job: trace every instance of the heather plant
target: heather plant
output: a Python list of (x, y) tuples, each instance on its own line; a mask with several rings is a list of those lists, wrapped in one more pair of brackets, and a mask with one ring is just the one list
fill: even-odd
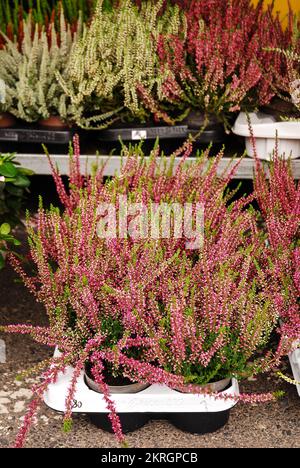
[(0, 120), (1, 118), (1, 113), (5, 113), (8, 109), (10, 105), (11, 101), (11, 97), (8, 93), (5, 82), (1, 79), (0, 80)]
[(174, 35), (162, 35), (158, 48), (162, 69), (167, 66), (172, 72), (181, 91), (180, 99), (184, 101), (189, 108), (206, 114), (215, 116), (228, 127), (233, 114), (240, 110), (250, 111), (269, 102), (274, 94), (273, 84), (278, 74), (284, 75), (285, 65), (283, 58), (274, 52), (270, 54), (265, 48), (280, 47), (284, 48), (288, 46), (291, 35), (290, 28), (284, 33), (278, 18), (273, 18), (271, 5), (265, 12), (262, 0), (255, 8), (249, 0), (213, 0), (185, 2), (184, 7), (187, 23), (186, 34)]
[(169, 69), (162, 70), (156, 51), (160, 34), (177, 35), (186, 29), (184, 17), (178, 7), (168, 8), (163, 15), (159, 15), (163, 1), (156, 2), (149, 1), (143, 2), (139, 10), (131, 0), (122, 0), (111, 9), (106, 9), (103, 0), (99, 0), (97, 4), (91, 25), (85, 31), (70, 60), (68, 79), (58, 78), (66, 94), (70, 95), (73, 105), (78, 106), (85, 105), (92, 110), (89, 117), (78, 119), (77, 123), (83, 127), (103, 128), (117, 120), (145, 122), (153, 119), (157, 122), (162, 121), (170, 124), (174, 122), (174, 118), (183, 118), (185, 114), (185, 106), (180, 107), (178, 96), (179, 91)]
[[(191, 392), (206, 393), (199, 385), (224, 375), (242, 377), (269, 369), (278, 362), (287, 345), (284, 336), (276, 352), (255, 356), (256, 351), (262, 353), (271, 332), (277, 324), (278, 314), (272, 306), (271, 288), (265, 280), (262, 267), (258, 270), (255, 259), (259, 262), (263, 240), (257, 231), (255, 212), (246, 209), (251, 198), (229, 202), (229, 195), (226, 191), (227, 179), (221, 181), (214, 161), (207, 167), (207, 152), (194, 164), (188, 164), (188, 156), (191, 149), (189, 141), (168, 160), (159, 160), (159, 149), (155, 148), (149, 162), (142, 158), (140, 146), (132, 150), (124, 148), (124, 163), (120, 176), (112, 180), (104, 180), (101, 167), (91, 175), (83, 177), (80, 171), (78, 138), (74, 139), (74, 150), (70, 155), (70, 174), (68, 191), (50, 160), (57, 189), (64, 208), (63, 212), (53, 207), (46, 211), (40, 203), (36, 229), (28, 228), (31, 257), (36, 269), (36, 274), (27, 277), (16, 257), (11, 256), (11, 261), (28, 287), (46, 309), (49, 321), (49, 327), (36, 327), (29, 325), (12, 325), (1, 329), (6, 332), (28, 334), (38, 342), (59, 348), (61, 354), (45, 362), (41, 381), (33, 387), (34, 398), (30, 404), (16, 442), (17, 447), (21, 447), (46, 389), (69, 364), (74, 367), (73, 378), (66, 398), (65, 429), (70, 429), (73, 397), (79, 377), (85, 366), (89, 365), (91, 373), (104, 394), (114, 431), (121, 443), (125, 441), (115, 407), (110, 397), (106, 379), (107, 371), (140, 382), (161, 383), (183, 390), (186, 383), (198, 384), (187, 389)], [(102, 216), (98, 210), (100, 203), (114, 204), (118, 218), (121, 210), (116, 195), (126, 195), (129, 201), (142, 201), (147, 207), (149, 202), (201, 201), (205, 208), (204, 245), (197, 250), (189, 252), (182, 238), (137, 238), (128, 235), (109, 238), (99, 236), (98, 226)], [(246, 402), (274, 400), (274, 395), (243, 395), (231, 397)], [(212, 394), (216, 398), (223, 398), (218, 394)]]
[(256, 164), (255, 193), (265, 226), (267, 237), (267, 246), (265, 254), (269, 263), (270, 277), (276, 278), (274, 296), (276, 300), (276, 306), (283, 320), (282, 333), (292, 337), (296, 340), (300, 338), (300, 310), (299, 306), (300, 288), (299, 276), (300, 268), (300, 238), (299, 234), (300, 224), (300, 186), (293, 178), (290, 161), (281, 160), (276, 152), (274, 158), (270, 166), (269, 177), (258, 159)]
[(289, 116), (284, 115), (280, 116), (282, 120), (299, 120), (300, 110), (300, 35), (299, 18), (295, 17), (291, 19), (293, 26), (291, 40), (286, 49), (278, 48), (268, 50), (273, 54), (276, 53), (283, 58), (286, 63), (286, 72), (281, 74), (277, 74), (274, 81), (273, 86), (276, 95), (285, 101), (287, 101), (293, 105)]
[(73, 106), (60, 87), (55, 75), (59, 71), (66, 77), (66, 69), (71, 53), (82, 30), (82, 21), (78, 21), (76, 33), (72, 33), (71, 28), (66, 22), (62, 10), (60, 16), (60, 30), (58, 34), (53, 21), (47, 30), (33, 23), (31, 17), (24, 21), (24, 35), (20, 49), (16, 41), (12, 41), (7, 38), (5, 46), (0, 52), (0, 78), (5, 84), (6, 93), (10, 98), (9, 112), (24, 121), (33, 122), (53, 116), (60, 116), (62, 120), (69, 122), (75, 120), (75, 116), (80, 110)]

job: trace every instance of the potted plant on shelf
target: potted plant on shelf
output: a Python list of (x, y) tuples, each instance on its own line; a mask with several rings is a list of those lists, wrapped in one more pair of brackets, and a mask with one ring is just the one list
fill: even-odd
[[(300, 127), (299, 119), (300, 101), (299, 97), (300, 81), (300, 74), (299, 70), (300, 58), (299, 24), (295, 17), (293, 23), (291, 17), (291, 23), (294, 24), (293, 34), (289, 42), (285, 48), (277, 46), (274, 48), (269, 48), (265, 50), (272, 55), (274, 61), (283, 60), (285, 64), (284, 68), (276, 73), (272, 81), (270, 81), (275, 97), (272, 101), (269, 106), (264, 107), (261, 112), (250, 113), (248, 117), (244, 112), (240, 114), (235, 124), (233, 131), (237, 134), (246, 137), (246, 146), (248, 155), (252, 157), (256, 156), (261, 159), (272, 160), (274, 152), (278, 152), (282, 158), (291, 158), (295, 159), (300, 157), (300, 141), (299, 137)], [(254, 151), (253, 145), (251, 140), (253, 135), (256, 140), (256, 151)], [(251, 131), (249, 127), (249, 122), (251, 125)], [(275, 53), (278, 58), (274, 57)]]
[(156, 53), (160, 33), (179, 34), (180, 29), (185, 27), (182, 12), (177, 8), (169, 7), (165, 13), (159, 16), (163, 2), (143, 2), (139, 10), (130, 0), (123, 0), (115, 5), (113, 9), (107, 9), (103, 0), (99, 0), (90, 26), (86, 30), (82, 39), (75, 48), (70, 61), (67, 80), (59, 75), (59, 80), (65, 92), (71, 99), (74, 106), (83, 106), (91, 111), (88, 116), (78, 118), (77, 124), (84, 128), (102, 129), (115, 123), (122, 126), (150, 126), (160, 122), (170, 125), (183, 118), (186, 112), (184, 105), (180, 107), (177, 95), (178, 88), (169, 69), (162, 70)]
[(208, 135), (202, 134), (201, 138), (213, 139), (222, 141), (225, 137), (221, 130), (229, 130), (238, 111), (243, 110), (251, 111), (269, 102), (275, 93), (271, 85), (276, 74), (283, 73), (284, 61), (274, 53), (270, 54), (264, 48), (269, 47), (288, 46), (290, 38), (290, 30), (283, 31), (278, 17), (272, 17), (272, 5), (265, 11), (261, 1), (255, 7), (250, 0), (218, 0), (214, 2), (203, 2), (193, 1), (184, 3), (184, 10), (188, 27), (176, 35), (162, 34), (158, 50), (162, 66), (166, 64), (171, 70), (181, 91), (180, 99), (191, 111), (186, 121), (191, 130), (199, 130), (204, 124)]
[(34, 24), (30, 15), (24, 23), (24, 34), (21, 49), (19, 49), (17, 42), (6, 39), (5, 47), (0, 52), (0, 78), (5, 82), (6, 90), (11, 100), (8, 111), (16, 117), (26, 122), (38, 122), (42, 125), (46, 126), (61, 127), (73, 122), (77, 111), (71, 103), (58, 84), (55, 74), (59, 70), (65, 77), (65, 70), (70, 59), (71, 52), (76, 42), (81, 35), (82, 23), (79, 18), (76, 32), (72, 33), (71, 28), (66, 22), (62, 10), (60, 16), (60, 29), (58, 33), (53, 22), (47, 28)]
[[(135, 384), (163, 384), (185, 392), (187, 383), (198, 383), (188, 388), (188, 392), (208, 394), (214, 398), (248, 401), (266, 401), (274, 399), (273, 394), (255, 396), (211, 392), (211, 387), (203, 388), (198, 384), (209, 384), (215, 378), (229, 378), (236, 374), (241, 377), (266, 370), (279, 361), (282, 353), (286, 351), (288, 341), (283, 337), (279, 349), (256, 358), (253, 354), (266, 344), (270, 333), (276, 326), (278, 315), (272, 304), (269, 287), (256, 263), (263, 243), (255, 227), (255, 214), (245, 209), (253, 197), (244, 198), (227, 206), (229, 194), (223, 195), (228, 179), (220, 180), (216, 172), (217, 165), (214, 160), (207, 168), (207, 153), (194, 165), (185, 164), (191, 149), (189, 142), (169, 160), (160, 166), (157, 147), (148, 162), (141, 158), (141, 149), (123, 150), (127, 156), (121, 176), (104, 182), (101, 170), (90, 177), (81, 177), (79, 166), (79, 144), (75, 138), (75, 151), (71, 158), (69, 192), (65, 189), (57, 170), (52, 164), (53, 173), (60, 198), (66, 208), (63, 213), (54, 207), (47, 211), (40, 206), (36, 230), (28, 228), (32, 259), (37, 271), (32, 277), (26, 276), (15, 257), (10, 258), (29, 288), (45, 306), (49, 319), (49, 327), (35, 327), (28, 325), (11, 325), (0, 329), (7, 332), (29, 334), (37, 341), (59, 349), (51, 361), (46, 363), (42, 381), (33, 387), (34, 398), (30, 404), (15, 446), (21, 446), (43, 395), (68, 367), (73, 366), (65, 397), (65, 428), (69, 429), (76, 386), (86, 368), (88, 385), (101, 391), (106, 402), (112, 427), (120, 442), (124, 442), (121, 424), (123, 415), (118, 415), (108, 387), (113, 376), (123, 385), (125, 377)], [(124, 208), (120, 203), (125, 195), (129, 202), (141, 202), (148, 208), (152, 202), (165, 204), (197, 202), (204, 204), (204, 244), (192, 250), (186, 243), (198, 235), (198, 231), (171, 236), (136, 235), (142, 225), (130, 210), (128, 230), (124, 233), (120, 224), (114, 234), (114, 213), (119, 220)], [(176, 354), (181, 353), (177, 368), (173, 358), (168, 356), (167, 346)], [(179, 166), (174, 170), (174, 158), (183, 154)], [(115, 208), (107, 215), (107, 210), (111, 205)], [(191, 349), (193, 336), (198, 339)], [(112, 231), (102, 230), (107, 225)], [(199, 358), (198, 367), (194, 354)], [(174, 224), (170, 231), (175, 234)]]

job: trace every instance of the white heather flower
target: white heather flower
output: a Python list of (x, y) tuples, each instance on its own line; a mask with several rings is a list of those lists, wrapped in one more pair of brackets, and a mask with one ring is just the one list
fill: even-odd
[(300, 104), (300, 79), (298, 79), (290, 83), (290, 92), (292, 100), (295, 106), (299, 106)]
[(0, 79), (0, 104), (5, 104), (6, 102), (6, 85), (3, 79)]

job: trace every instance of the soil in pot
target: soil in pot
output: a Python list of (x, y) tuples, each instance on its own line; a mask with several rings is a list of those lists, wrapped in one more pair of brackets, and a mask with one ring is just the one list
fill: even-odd
[(13, 126), (16, 124), (16, 120), (14, 116), (8, 113), (0, 113), (0, 128), (8, 128)]
[[(134, 394), (143, 390), (149, 386), (149, 384), (134, 383), (129, 379), (125, 377), (115, 377), (107, 371), (105, 374), (105, 380), (109, 387), (110, 394)], [(132, 432), (144, 426), (149, 420), (149, 416), (144, 413), (118, 413), (122, 427), (123, 433), (127, 433)], [(108, 414), (98, 413), (91, 413), (89, 416), (92, 423), (97, 427), (107, 432), (113, 432), (110, 420)], [(90, 366), (86, 366), (85, 373), (85, 381), (88, 387), (95, 392), (102, 393), (102, 391), (94, 380), (91, 373)]]
[(59, 129), (66, 129), (70, 127), (70, 125), (62, 120), (60, 117), (56, 116), (51, 116), (47, 119), (43, 119), (38, 122), (39, 126), (44, 127), (42, 128)]
[[(169, 416), (169, 420), (174, 426), (183, 431), (194, 434), (204, 434), (214, 432), (223, 427), (229, 421), (230, 410), (215, 412), (206, 412), (184, 413), (171, 413)], [(229, 387), (231, 383), (231, 379), (223, 379), (223, 380), (205, 385), (202, 388), (213, 392), (220, 392)], [(185, 392), (181, 390), (182, 393), (187, 393)]]

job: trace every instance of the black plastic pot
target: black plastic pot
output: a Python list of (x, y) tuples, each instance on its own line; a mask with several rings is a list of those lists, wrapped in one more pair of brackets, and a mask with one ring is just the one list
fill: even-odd
[(185, 432), (196, 434), (204, 434), (214, 432), (220, 429), (227, 423), (229, 418), (230, 410), (220, 412), (198, 413), (172, 413), (169, 417), (169, 421), (176, 427), (181, 430)]
[(188, 129), (187, 125), (176, 125), (174, 126), (139, 126), (119, 128), (110, 128), (102, 131), (98, 133), (98, 137), (100, 141), (106, 141), (115, 142), (120, 139), (124, 141), (134, 141), (138, 142), (140, 140), (155, 140), (156, 138), (163, 139), (171, 139), (186, 138), (188, 134)]
[(191, 111), (188, 116), (183, 122), (188, 126), (188, 133), (189, 133), (195, 136), (201, 131), (201, 132), (197, 137), (197, 142), (200, 144), (223, 143), (225, 138), (225, 132), (223, 123), (218, 120), (214, 115), (205, 116), (205, 114), (200, 112), (195, 111)]
[[(150, 418), (146, 413), (118, 413), (122, 427), (122, 432), (127, 433), (132, 432), (139, 429), (149, 422)], [(109, 418), (108, 414), (91, 413), (89, 416), (91, 422), (98, 428), (110, 433), (113, 433), (111, 422)]]
[[(114, 385), (109, 385), (110, 394), (133, 394), (138, 393), (149, 386), (148, 384), (132, 383), (128, 378), (115, 378), (111, 375), (109, 375), (107, 381)], [(144, 426), (149, 420), (149, 416), (145, 413), (118, 413), (122, 427), (123, 433), (127, 433), (132, 432)], [(108, 414), (90, 413), (89, 417), (92, 423), (97, 427), (108, 432), (113, 433), (112, 425), (110, 420)], [(100, 387), (94, 380), (91, 373), (89, 364), (85, 366), (85, 382), (92, 392), (93, 391), (98, 393), (102, 393)]]
[(20, 122), (13, 128), (0, 128), (0, 151), (36, 154), (43, 153), (42, 144), (46, 145), (52, 153), (59, 154), (65, 154), (68, 152), (69, 144), (73, 137), (75, 130), (70, 128), (58, 129), (42, 128), (35, 124), (24, 124)]
[(70, 129), (65, 129), (53, 130), (43, 129), (33, 126), (26, 127), (2, 128), (0, 130), (0, 141), (11, 142), (27, 143), (62, 144), (68, 144), (73, 134)]
[(128, 144), (128, 143), (137, 144), (143, 139), (143, 150), (146, 155), (150, 154), (153, 148), (154, 143), (157, 138), (159, 139), (160, 150), (169, 155), (180, 147), (186, 139), (188, 135), (188, 129), (187, 125), (163, 126), (153, 126), (155, 125), (143, 126), (138, 125), (130, 127), (110, 128), (99, 132), (97, 137), (103, 151), (109, 154), (113, 149), (117, 155), (119, 154), (122, 148), (120, 142), (120, 138), (123, 143)]

